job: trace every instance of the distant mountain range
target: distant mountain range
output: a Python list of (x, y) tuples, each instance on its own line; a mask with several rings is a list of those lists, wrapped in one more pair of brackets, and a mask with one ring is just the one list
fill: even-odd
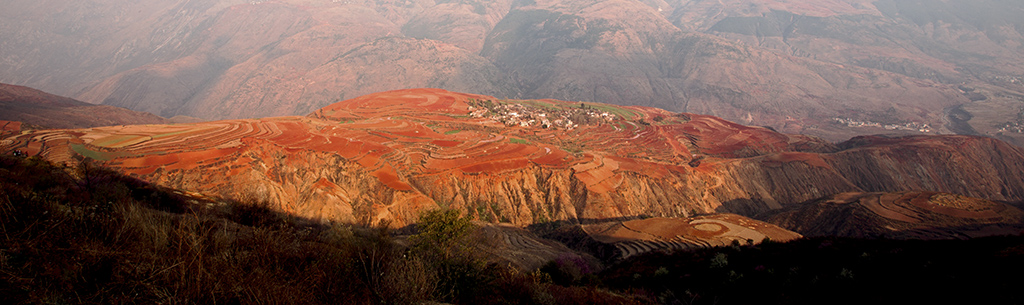
[(961, 133), (993, 136), (1021, 145), (1024, 86), (1024, 4), (1011, 1), (983, 0), (899, 1), (895, 0), (765, 1), (595, 0), (331, 1), (147, 0), (128, 3), (107, 0), (84, 2), (8, 0), (0, 17), (0, 82), (29, 86), (84, 101), (150, 112), (165, 117), (182, 115), (211, 119), (232, 119), (305, 114), (339, 101), (386, 90), (428, 87), (517, 99), (546, 98), (656, 107), (668, 110), (715, 115), (744, 124), (768, 126), (783, 132), (808, 134), (839, 142), (855, 135), (897, 132), (907, 134)]

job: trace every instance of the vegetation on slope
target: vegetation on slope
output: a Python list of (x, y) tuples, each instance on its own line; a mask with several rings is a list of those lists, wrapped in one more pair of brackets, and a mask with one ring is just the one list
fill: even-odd
[(412, 243), (405, 247), (383, 226), (371, 229), (340, 224), (325, 225), (274, 212), (257, 201), (246, 203), (216, 203), (181, 195), (83, 163), (77, 168), (56, 166), (40, 159), (3, 156), (0, 161), (0, 304), (73, 303), (116, 304), (122, 303), (335, 304), (414, 304), (429, 300), (464, 304), (632, 304), (640, 301), (591, 286), (562, 287), (551, 283), (550, 276), (539, 272), (522, 272), (480, 260), (471, 249), (474, 225), (453, 211), (427, 212), (420, 223), (420, 233), (408, 239)]
[(0, 166), (0, 304), (65, 303), (139, 303), (412, 304), (435, 301), (459, 304), (660, 304), (951, 303), (1022, 303), (1016, 288), (1024, 284), (1024, 236), (994, 237), (960, 241), (917, 241), (873, 240), (822, 237), (783, 243), (771, 242), (668, 253), (657, 252), (631, 257), (600, 272), (580, 257), (565, 254), (531, 273), (482, 260), (474, 246), (480, 244), (473, 223), (453, 210), (425, 212), (411, 237), (397, 237), (384, 226), (369, 228), (338, 224), (322, 224), (274, 212), (254, 199), (247, 203), (218, 203), (178, 194), (83, 163), (77, 168), (59, 167), (39, 159), (2, 156)]

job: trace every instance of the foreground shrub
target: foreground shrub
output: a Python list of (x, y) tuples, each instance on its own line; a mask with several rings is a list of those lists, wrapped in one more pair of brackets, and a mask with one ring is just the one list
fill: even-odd
[(592, 286), (598, 284), (599, 280), (593, 273), (593, 268), (589, 262), (579, 255), (564, 253), (554, 260), (549, 262), (540, 268), (540, 271), (550, 275), (554, 283), (562, 286), (581, 285)]
[(469, 218), (461, 216), (457, 210), (433, 210), (424, 213), (417, 224), (417, 234), (410, 238), (413, 243), (412, 254), (429, 263), (429, 267), (434, 271), (435, 287), (433, 294), (434, 299), (454, 302), (477, 293), (476, 288), (487, 285), (494, 279), (485, 270), (485, 262), (473, 253), (471, 246), (473, 234), (477, 230)]

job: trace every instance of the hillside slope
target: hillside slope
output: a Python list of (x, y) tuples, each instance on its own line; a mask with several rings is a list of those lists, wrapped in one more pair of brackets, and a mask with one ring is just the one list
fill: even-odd
[(930, 192), (904, 192), (900, 193), (843, 193), (787, 208), (767, 217), (766, 221), (809, 236), (834, 236), (860, 238), (920, 239), (962, 239), (993, 235), (1017, 235), (1024, 231), (1024, 212), (1015, 207), (1002, 203), (950, 194)]
[(54, 95), (30, 88), (5, 84), (0, 84), (0, 120), (7, 121), (14, 121), (47, 128), (80, 128), (117, 125), (158, 124), (167, 124), (168, 120), (149, 113), (133, 111), (117, 107), (102, 105), (94, 105), (68, 98)]
[(249, 196), (270, 202), (279, 208), (304, 217), (366, 223), (388, 220), (398, 227), (410, 223), (423, 210), (445, 207), (461, 210), (479, 220), (522, 225), (553, 220), (602, 219), (641, 216), (685, 216), (706, 212), (729, 212), (748, 216), (787, 205), (844, 192), (887, 192), (926, 189), (994, 200), (1024, 201), (1024, 150), (993, 139), (972, 136), (862, 137), (837, 145), (805, 136), (781, 134), (765, 128), (743, 126), (714, 117), (666, 111), (652, 108), (541, 100), (511, 101), (433, 89), (389, 91), (336, 103), (305, 117), (286, 117), (173, 125), (120, 126), (75, 130), (40, 131), (4, 139), (3, 151), (17, 150), (58, 162), (71, 162), (84, 156), (116, 170), (159, 185), (219, 197)]

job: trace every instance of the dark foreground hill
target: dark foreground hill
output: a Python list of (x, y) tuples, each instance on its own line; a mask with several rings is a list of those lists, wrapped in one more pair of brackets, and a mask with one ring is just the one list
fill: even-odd
[(37, 158), (0, 156), (0, 212), (0, 301), (9, 304), (61, 303), (92, 304), (133, 303), (187, 303), (416, 304), (429, 300), (459, 304), (660, 304), (682, 302), (693, 304), (749, 304), (757, 301), (778, 304), (842, 304), (928, 302), (1020, 303), (1018, 274), (1024, 270), (1020, 236), (948, 241), (914, 241), (825, 238), (802, 239), (789, 242), (735, 243), (726, 247), (642, 254), (603, 268), (585, 254), (573, 253), (551, 241), (530, 241), (528, 233), (507, 234), (505, 238), (562, 253), (539, 268), (516, 269), (506, 260), (485, 255), (499, 250), (510, 256), (539, 252), (519, 252), (506, 248), (489, 248), (496, 243), (493, 227), (477, 228), (452, 210), (425, 214), (411, 236), (396, 237), (385, 228), (368, 228), (337, 223), (326, 224), (272, 211), (256, 202), (217, 202), (152, 185), (83, 163), (77, 168), (55, 166)]
[[(615, 293), (594, 287), (565, 287), (552, 284), (547, 274), (514, 268), (505, 261), (478, 254), (476, 234), (487, 234), (456, 213), (438, 213), (426, 217), (416, 235), (397, 238), (386, 228), (370, 228), (338, 223), (324, 224), (270, 210), (256, 202), (211, 201), (152, 185), (83, 163), (81, 167), (56, 166), (37, 158), (0, 156), (0, 252), (0, 302), (7, 304), (67, 303), (82, 304), (171, 303), (224, 303), (245, 304), (268, 303), (312, 304), (416, 304), (427, 300), (463, 304), (651, 304), (645, 296)], [(549, 241), (548, 252), (567, 257), (581, 257)], [(428, 224), (445, 224), (431, 230)]]

